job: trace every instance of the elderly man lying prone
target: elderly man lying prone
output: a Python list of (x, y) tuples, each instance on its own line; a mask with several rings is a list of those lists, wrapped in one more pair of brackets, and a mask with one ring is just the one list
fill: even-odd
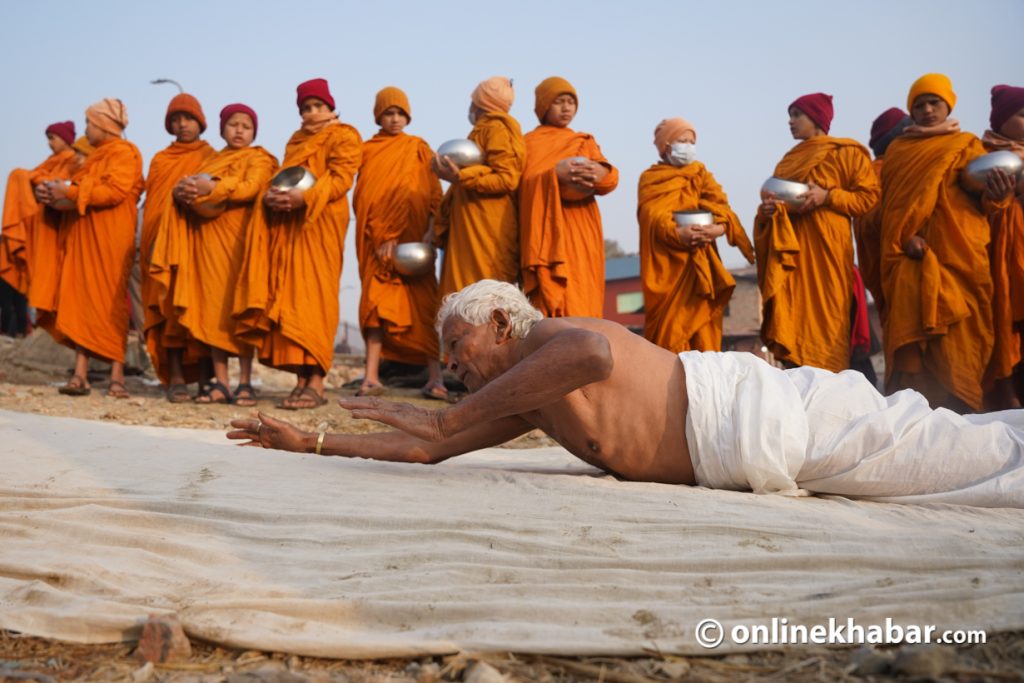
[(260, 413), (258, 419), (235, 420), (227, 437), (267, 448), (403, 462), (434, 463), (477, 449), (494, 446), (538, 427), (580, 459), (625, 479), (793, 495), (821, 493), (906, 503), (943, 502), (994, 507), (1024, 507), (1024, 410), (961, 416), (945, 409), (931, 410), (923, 397), (909, 389), (884, 398), (857, 372), (834, 373), (807, 367), (783, 371), (747, 353), (684, 352), (676, 355), (650, 343), (616, 323), (590, 318), (543, 318), (515, 286), (485, 279), (445, 298), (438, 319), (449, 368), (472, 391), (463, 401), (436, 411), (376, 398), (341, 399), (340, 404), (358, 418), (374, 419), (396, 428), (393, 432), (359, 435), (310, 433)]

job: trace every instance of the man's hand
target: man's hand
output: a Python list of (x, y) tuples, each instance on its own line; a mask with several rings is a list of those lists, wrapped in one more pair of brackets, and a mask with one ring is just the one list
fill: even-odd
[(762, 195), (762, 201), (758, 208), (758, 213), (763, 217), (767, 218), (772, 216), (776, 212), (777, 207), (785, 203), (774, 194), (775, 193), (767, 192)]
[(985, 192), (989, 199), (995, 201), (999, 201), (1008, 197), (1014, 192), (1015, 188), (1014, 180), (1002, 169), (996, 168), (989, 172), (986, 181)]
[(55, 199), (52, 193), (52, 185), (48, 181), (43, 183), (40, 183), (34, 187), (34, 195), (37, 202), (44, 204), (51, 204)]
[(910, 258), (917, 260), (921, 260), (929, 247), (925, 239), (918, 235), (913, 235), (903, 246), (903, 252)]
[(379, 262), (387, 268), (392, 269), (392, 265), (397, 244), (397, 239), (392, 239), (386, 241), (379, 245), (376, 251), (376, 255)]
[(799, 196), (803, 201), (797, 212), (800, 213), (807, 213), (825, 205), (828, 201), (829, 191), (810, 181), (808, 184), (810, 188), (807, 192)]
[(305, 206), (305, 202), (302, 191), (296, 188), (287, 191), (274, 189), (268, 191), (264, 197), (264, 202), (267, 207), (277, 211), (290, 211)]
[(435, 173), (438, 177), (451, 183), (457, 183), (459, 179), (459, 167), (447, 156), (442, 157), (435, 153), (432, 165)]
[(339, 406), (350, 411), (354, 419), (371, 419), (393, 427), (415, 437), (432, 442), (440, 442), (446, 438), (442, 425), (442, 410), (426, 410), (407, 403), (392, 402), (376, 397), (354, 397), (339, 399)]
[(297, 452), (304, 452), (308, 450), (308, 445), (311, 435), (286, 422), (271, 417), (259, 411), (257, 418), (232, 420), (230, 424), (237, 429), (227, 433), (226, 438), (245, 441), (240, 446), (255, 446)]

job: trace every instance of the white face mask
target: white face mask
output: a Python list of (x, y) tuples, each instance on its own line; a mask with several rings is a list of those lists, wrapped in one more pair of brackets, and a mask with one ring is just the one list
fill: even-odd
[(680, 167), (688, 164), (695, 160), (695, 144), (691, 143), (671, 143), (669, 150), (665, 153), (665, 160), (670, 164), (676, 167)]

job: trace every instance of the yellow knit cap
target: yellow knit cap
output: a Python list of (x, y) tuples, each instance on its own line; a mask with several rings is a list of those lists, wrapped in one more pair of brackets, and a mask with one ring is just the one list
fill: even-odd
[(568, 81), (563, 78), (555, 76), (546, 79), (537, 86), (535, 90), (535, 113), (542, 124), (544, 123), (544, 118), (553, 101), (562, 94), (571, 94), (578, 104), (579, 98), (574, 88)]
[(945, 74), (931, 73), (921, 77), (914, 82), (909, 91), (906, 108), (910, 111), (916, 98), (924, 94), (933, 94), (938, 96), (946, 102), (952, 112), (957, 99), (950, 80)]
[(376, 123), (380, 124), (380, 118), (383, 112), (392, 106), (396, 106), (404, 112), (411, 124), (411, 108), (406, 94), (399, 88), (392, 86), (388, 86), (379, 91), (376, 96), (374, 111), (374, 119)]

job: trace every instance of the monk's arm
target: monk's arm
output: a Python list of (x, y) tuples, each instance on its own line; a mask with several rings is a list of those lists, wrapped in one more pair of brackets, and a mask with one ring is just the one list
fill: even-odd
[[(432, 464), (475, 450), (500, 445), (529, 431), (534, 427), (517, 415), (501, 419), (489, 420), (473, 426), (459, 434), (440, 441), (423, 440), (400, 431), (366, 434), (349, 434), (325, 433), (320, 453), (324, 455), (365, 458), (384, 461)], [(226, 434), (228, 438), (275, 449), (297, 452), (315, 453), (319, 433), (303, 431), (286, 422), (261, 414), (259, 420), (251, 419), (232, 420), (232, 426), (237, 429)]]
[(276, 162), (272, 157), (265, 155), (260, 155), (244, 170), (242, 175), (220, 178), (209, 195), (205, 197), (197, 197), (197, 201), (216, 203), (225, 200), (230, 200), (234, 202), (249, 202), (255, 200), (261, 192), (267, 188), (270, 180), (277, 168)]
[(641, 203), (638, 208), (638, 218), (641, 224), (650, 226), (650, 233), (654, 241), (662, 248), (673, 250), (691, 251), (691, 247), (684, 243), (680, 236), (675, 222), (664, 202), (651, 202)]
[(738, 217), (731, 209), (725, 192), (711, 173), (705, 169), (704, 174), (704, 182), (701, 192), (701, 198), (712, 205), (725, 207), (721, 215), (715, 214), (715, 222), (725, 225), (725, 235), (729, 244), (738, 248), (749, 263), (754, 263), (754, 252), (753, 247)]
[[(132, 148), (125, 148), (120, 150), (109, 160), (106, 171), (92, 183), (92, 188), (86, 205), (98, 208), (116, 206), (133, 194), (133, 189), (142, 173), (142, 160)], [(73, 201), (77, 201), (79, 197), (79, 185), (70, 185), (66, 196)]]
[(515, 154), (509, 132), (503, 128), (498, 128), (492, 131), (488, 139), (486, 153), (486, 166), (475, 166), (461, 169), (459, 173), (459, 183), (466, 188), (482, 194), (493, 195), (510, 194), (518, 188), (523, 168), (523, 160)]
[(596, 142), (591, 138), (589, 141), (590, 148), (585, 155), (601, 166), (605, 168), (607, 172), (594, 184), (595, 195), (604, 195), (608, 194), (616, 189), (619, 181), (619, 171), (604, 156)]
[(334, 144), (327, 159), (327, 175), (323, 178), (319, 178), (315, 184), (304, 193), (304, 198), (307, 205), (312, 206), (317, 204), (316, 197), (324, 192), (329, 193), (327, 201), (335, 201), (345, 196), (352, 186), (362, 160), (362, 141), (354, 130), (344, 128)]
[(844, 148), (838, 152), (839, 175), (845, 179), (841, 187), (828, 188), (829, 194), (826, 204), (839, 213), (850, 216), (861, 216), (873, 208), (879, 201), (881, 194), (880, 184), (867, 156), (857, 149)]

